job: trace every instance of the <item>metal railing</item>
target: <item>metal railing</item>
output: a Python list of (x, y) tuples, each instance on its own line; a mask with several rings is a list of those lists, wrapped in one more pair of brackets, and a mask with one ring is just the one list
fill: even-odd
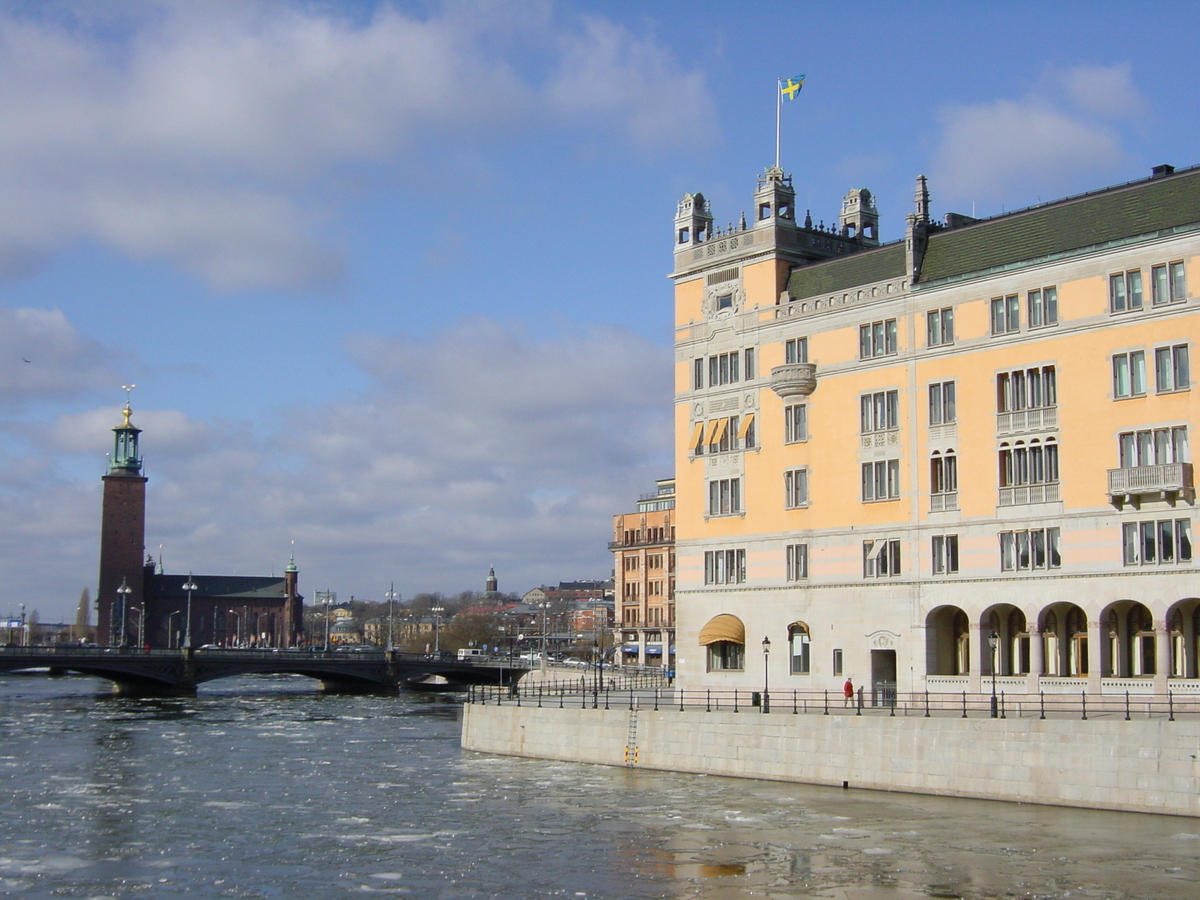
[(466, 703), (564, 708), (641, 709), (714, 712), (907, 717), (1112, 720), (1165, 719), (1200, 716), (1200, 696), (1169, 693), (1162, 695), (1062, 693), (1021, 694), (898, 692), (888, 684), (872, 689), (860, 688), (849, 699), (839, 691), (794, 691), (767, 692), (747, 690), (683, 689), (662, 684), (648, 684), (644, 676), (615, 676), (598, 689), (593, 677), (557, 684), (549, 682), (503, 687), (476, 685), (470, 688)]

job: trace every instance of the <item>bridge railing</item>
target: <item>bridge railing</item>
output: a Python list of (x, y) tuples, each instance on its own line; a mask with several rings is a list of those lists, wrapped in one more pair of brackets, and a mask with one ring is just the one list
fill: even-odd
[(872, 691), (863, 687), (848, 699), (839, 691), (775, 691), (684, 689), (668, 686), (663, 677), (656, 683), (637, 675), (627, 680), (615, 678), (598, 687), (594, 680), (587, 683), (559, 684), (547, 682), (510, 686), (476, 686), (470, 689), (466, 703), (567, 708), (641, 709), (714, 712), (911, 717), (1103, 719), (1112, 720), (1194, 718), (1200, 716), (1200, 696), (1173, 692), (1157, 695), (1077, 693), (998, 694), (982, 693), (901, 693), (888, 689)]

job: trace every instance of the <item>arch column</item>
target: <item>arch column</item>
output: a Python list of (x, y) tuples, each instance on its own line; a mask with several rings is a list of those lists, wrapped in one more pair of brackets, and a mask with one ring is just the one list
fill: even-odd
[(1028, 629), (1030, 637), (1030, 670), (1027, 677), (1027, 693), (1037, 693), (1040, 689), (1040, 679), (1044, 672), (1045, 663), (1044, 658), (1045, 653), (1044, 638), (1040, 626), (1035, 626)]
[(968, 629), (968, 634), (971, 645), (968, 649), (967, 660), (969, 667), (967, 674), (969, 679), (969, 692), (977, 694), (981, 692), (981, 683), (985, 669), (990, 677), (990, 662), (985, 664), (984, 659), (990, 659), (990, 649), (988, 645), (987, 638), (990, 628), (986, 630), (980, 622), (970, 622)]
[(1087, 660), (1088, 664), (1087, 689), (1089, 693), (1100, 693), (1102, 682), (1102, 671), (1101, 666), (1103, 633), (1104, 629), (1102, 620), (1088, 620), (1088, 645)]
[(1167, 694), (1170, 674), (1172, 667), (1172, 654), (1169, 620), (1154, 621), (1156, 655), (1154, 680), (1156, 693)]

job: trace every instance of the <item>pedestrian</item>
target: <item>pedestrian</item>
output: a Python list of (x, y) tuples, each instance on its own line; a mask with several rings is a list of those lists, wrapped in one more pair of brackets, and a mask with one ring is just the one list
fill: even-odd
[(844, 705), (847, 707), (851, 706), (854, 696), (854, 687), (851, 678), (848, 676), (843, 688), (844, 698)]

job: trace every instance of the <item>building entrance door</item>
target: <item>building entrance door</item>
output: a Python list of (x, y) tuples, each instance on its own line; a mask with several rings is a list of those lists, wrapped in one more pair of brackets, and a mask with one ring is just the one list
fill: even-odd
[(897, 663), (895, 650), (884, 650), (872, 649), (871, 654), (871, 672), (872, 706), (895, 706), (896, 700)]

